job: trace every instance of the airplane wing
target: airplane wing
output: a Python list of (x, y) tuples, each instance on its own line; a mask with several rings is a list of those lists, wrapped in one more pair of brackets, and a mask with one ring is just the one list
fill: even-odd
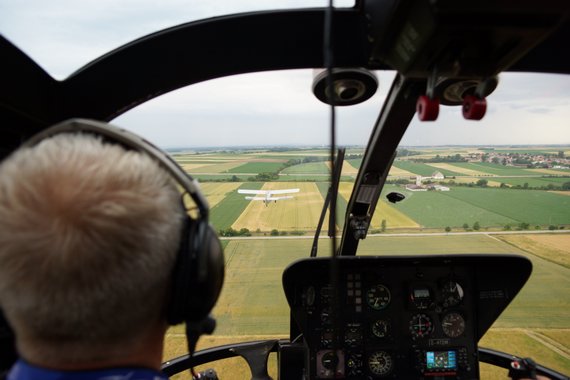
[[(260, 201), (264, 201), (268, 198), (262, 197), (254, 197), (246, 196), (245, 199), (247, 200)], [(271, 199), (270, 197), (269, 199)]]
[(272, 194), (285, 194), (296, 193), (300, 191), (300, 189), (298, 188), (294, 188), (294, 189), (271, 190), (266, 191)]
[(276, 197), (270, 196), (272, 197), (262, 198), (265, 199), (273, 201), (287, 199), (292, 199), (295, 197), (291, 196), (286, 196)]
[(256, 190), (242, 189), (238, 189), (238, 193), (241, 194), (261, 194), (263, 195), (268, 193), (268, 191), (266, 190)]

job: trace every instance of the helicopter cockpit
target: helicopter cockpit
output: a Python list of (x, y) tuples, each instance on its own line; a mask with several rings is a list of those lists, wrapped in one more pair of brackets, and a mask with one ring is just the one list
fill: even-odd
[[(529, 373), (555, 379), (568, 379), (563, 373), (526, 359), (479, 346), (482, 338), (525, 285), (532, 272), (532, 262), (524, 256), (504, 253), (424, 255), (381, 254), (369, 248), (365, 255), (360, 254), (361, 245), (370, 233), (372, 220), (383, 196), (393, 205), (407, 198), (403, 191), (385, 191), (389, 173), (397, 155), (398, 147), (413, 118), (427, 123), (438, 120), (442, 106), (452, 106), (455, 117), (477, 122), (485, 117), (499, 83), (499, 74), (506, 72), (570, 74), (570, 63), (566, 48), (569, 35), (569, 4), (566, 0), (526, 1), (487, 0), (471, 3), (448, 0), (357, 0), (354, 6), (248, 12), (203, 19), (167, 28), (137, 39), (99, 57), (63, 80), (55, 80), (7, 38), (0, 37), (1, 66), (0, 111), (2, 115), (0, 157), (4, 158), (30, 136), (54, 124), (76, 117), (110, 122), (139, 105), (177, 89), (240, 74), (291, 69), (314, 69), (312, 93), (331, 110), (329, 156), (330, 180), (323, 194), (325, 204), (310, 252), (287, 265), (278, 281), (287, 302), (288, 331), (285, 335), (239, 343), (228, 343), (169, 359), (161, 368), (168, 376), (179, 376), (190, 368), (216, 367), (217, 360), (243, 357), (254, 379), (302, 379), (480, 379), (479, 363), (488, 363), (510, 371), (513, 378), (525, 378)], [(335, 217), (344, 152), (335, 145), (335, 109), (364, 102), (375, 93), (378, 83), (373, 71), (394, 71), (393, 81), (372, 128), (342, 214)], [(317, 245), (327, 209), (333, 229), (329, 235), (331, 252), (317, 254)], [(6, 348), (13, 344), (8, 330), (0, 330)], [(337, 217), (343, 226), (337, 238), (334, 226)], [(7, 355), (2, 367), (7, 368), (15, 357)], [(215, 378), (213, 372), (205, 370), (200, 378)], [(268, 359), (272, 354), (277, 364), (268, 368)], [(562, 356), (569, 358), (566, 346)]]

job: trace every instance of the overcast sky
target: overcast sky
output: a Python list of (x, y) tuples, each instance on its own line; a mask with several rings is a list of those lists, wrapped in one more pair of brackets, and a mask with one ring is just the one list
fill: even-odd
[[(139, 133), (162, 147), (254, 145), (265, 144), (327, 144), (329, 140), (329, 108), (317, 100), (311, 93), (312, 70), (262, 73), (218, 79), (179, 90), (148, 102), (114, 120), (116, 124)], [(93, 59), (134, 39), (161, 29), (186, 22), (218, 15), (254, 10), (327, 5), (327, 1), (267, 0), (185, 1), (181, 0), (79, 0), (0, 0), (0, 32), (23, 50), (56, 79), (62, 79)], [(420, 123), (415, 119), (403, 140), (402, 145), (486, 144), (570, 144), (570, 76), (527, 74), (502, 74), (498, 88), (488, 99), (488, 113), (481, 122), (464, 121), (459, 107), (443, 107), (436, 123)], [(395, 73), (377, 72), (381, 87), (374, 97), (360, 105), (338, 109), (338, 140), (341, 145), (365, 144)], [(335, 1), (335, 6), (348, 6), (349, 1)]]

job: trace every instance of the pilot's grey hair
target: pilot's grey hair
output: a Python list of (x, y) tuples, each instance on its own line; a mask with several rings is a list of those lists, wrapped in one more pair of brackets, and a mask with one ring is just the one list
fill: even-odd
[(99, 359), (98, 355), (108, 355), (110, 347), (120, 345), (119, 350), (126, 350), (151, 326), (163, 321), (171, 273), (180, 239), (183, 215), (179, 191), (168, 175), (150, 157), (114, 144), (105, 143), (92, 135), (63, 134), (44, 140), (33, 147), (18, 150), (0, 164), (0, 304), (16, 333), (19, 351), (26, 358), (39, 355), (45, 360), (74, 362)]

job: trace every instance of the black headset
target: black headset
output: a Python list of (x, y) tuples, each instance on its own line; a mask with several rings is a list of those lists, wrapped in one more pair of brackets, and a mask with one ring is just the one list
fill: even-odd
[[(135, 134), (103, 122), (85, 119), (70, 119), (46, 129), (29, 139), (23, 146), (33, 146), (45, 139), (62, 133), (83, 133), (101, 136), (105, 142), (115, 143), (128, 149), (143, 153), (150, 157), (175, 180), (197, 205), (198, 215), (195, 219), (191, 217), (183, 204), (185, 218), (175, 265), (172, 275), (172, 287), (169, 301), (166, 307), (166, 319), (169, 324), (174, 325), (185, 322), (189, 324), (199, 325), (210, 319), (209, 315), (219, 296), (224, 281), (224, 259), (222, 245), (208, 220), (209, 208), (207, 201), (200, 191), (198, 182), (189, 175), (167, 154), (149, 142)], [(209, 334), (213, 327), (200, 328)]]

